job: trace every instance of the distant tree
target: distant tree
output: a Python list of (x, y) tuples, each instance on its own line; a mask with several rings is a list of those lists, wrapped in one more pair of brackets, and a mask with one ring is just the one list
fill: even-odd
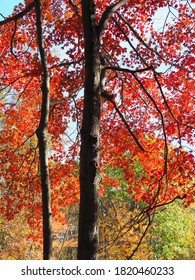
[(173, 204), (165, 206), (165, 208), (158, 212), (155, 217), (153, 227), (152, 225), (151, 232), (152, 236), (150, 242), (153, 248), (154, 256), (159, 259), (182, 260), (189, 259), (195, 259), (195, 252), (194, 248), (195, 232), (194, 228), (195, 223), (194, 214), (194, 203), (186, 210), (180, 202), (174, 202)]

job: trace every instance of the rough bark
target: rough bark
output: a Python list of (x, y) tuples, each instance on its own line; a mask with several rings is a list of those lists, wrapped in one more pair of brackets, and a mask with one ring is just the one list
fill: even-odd
[(84, 35), (85, 45), (85, 82), (84, 103), (83, 120), (81, 134), (80, 166), (80, 202), (79, 225), (78, 252), (78, 259), (89, 259), (90, 260), (97, 259), (98, 243), (98, 208), (99, 204), (98, 199), (99, 186), (101, 179), (99, 164), (99, 132), (100, 110), (100, 97), (101, 93), (100, 82), (100, 68), (99, 45), (97, 26), (95, 20), (95, 5), (93, 0), (82, 0), (82, 15)]
[(50, 197), (50, 182), (49, 178), (48, 155), (47, 130), (48, 123), (49, 117), (49, 107), (50, 103), (49, 96), (50, 88), (49, 90), (50, 84), (50, 78), (47, 65), (47, 59), (45, 51), (42, 30), (42, 19), (41, 4), (40, 0), (36, 0), (36, 17), (37, 37), (38, 45), (41, 59), (42, 73), (42, 82), (41, 87), (42, 95), (41, 116), (39, 125), (36, 131), (36, 134), (38, 139), (39, 149), (40, 171), (41, 176), (42, 198), (42, 207), (43, 229), (43, 259), (47, 260), (51, 259), (52, 251), (52, 217)]

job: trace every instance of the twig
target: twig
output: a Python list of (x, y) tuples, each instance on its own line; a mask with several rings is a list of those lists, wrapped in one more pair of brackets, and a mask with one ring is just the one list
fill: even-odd
[(34, 1), (28, 5), (27, 6), (24, 10), (13, 16), (5, 19), (2, 21), (0, 21), (0, 26), (8, 23), (12, 21), (16, 21), (24, 16), (29, 12), (35, 7), (35, 1)]
[(142, 38), (138, 33), (126, 19), (117, 12), (116, 13), (121, 20), (127, 25), (134, 35), (147, 49), (155, 54), (162, 60), (166, 63), (172, 65), (170, 66), (174, 66), (180, 69), (186, 70), (186, 68), (175, 63), (170, 61), (162, 56), (158, 51), (150, 47)]
[(139, 148), (143, 151), (145, 151), (145, 150), (142, 145), (141, 145), (139, 141), (132, 130), (131, 129), (124, 117), (123, 115), (116, 104), (116, 102), (115, 101), (111, 99), (110, 102), (113, 104), (116, 111), (119, 115), (126, 127), (129, 132), (135, 141)]
[(126, 40), (130, 46), (140, 59), (146, 66), (149, 66), (145, 60), (133, 45), (129, 39), (127, 35), (121, 26), (118, 22), (113, 16), (112, 19), (115, 23), (120, 31), (121, 31), (124, 36)]
[(68, 66), (78, 64), (83, 61), (84, 61), (84, 57), (81, 57), (81, 58), (75, 61), (73, 61), (67, 62), (69, 61), (65, 62), (62, 62), (58, 64), (56, 64), (50, 67), (50, 69), (55, 69), (53, 68)]
[(114, 5), (108, 7), (104, 12), (100, 20), (98, 27), (99, 37), (99, 41), (101, 41), (101, 38), (106, 25), (109, 19), (112, 17), (113, 13), (117, 11), (120, 7), (126, 3), (127, 3), (128, 0), (122, 0), (118, 1), (116, 4), (112, 4)]
[(14, 29), (14, 31), (11, 37), (10, 51), (12, 55), (16, 58), (18, 57), (14, 54), (13, 50), (14, 44), (14, 37), (16, 33), (17, 27), (17, 20), (13, 21), (15, 22)]
[(151, 224), (151, 219), (149, 215), (147, 215), (148, 217), (148, 223), (139, 241), (136, 247), (128, 258), (128, 260), (130, 260), (136, 252), (140, 246), (144, 237), (145, 237), (148, 230)]

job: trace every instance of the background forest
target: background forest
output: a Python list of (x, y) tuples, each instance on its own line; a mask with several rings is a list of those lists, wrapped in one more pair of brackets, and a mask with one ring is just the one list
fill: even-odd
[[(181, 203), (174, 202), (173, 204), (165, 207), (156, 213), (155, 217), (150, 229), (144, 238), (139, 248), (131, 259), (138, 260), (195, 260), (194, 242), (195, 238), (195, 208), (194, 204), (186, 209), (185, 209)], [(128, 224), (129, 218), (137, 213), (139, 205), (130, 206), (129, 199), (124, 203), (120, 200), (115, 200), (109, 197), (102, 202), (104, 204), (101, 210), (100, 231), (101, 236), (100, 240), (99, 259), (107, 260), (124, 259), (128, 259), (130, 252), (135, 249), (139, 241), (145, 226), (145, 220), (129, 228)], [(8, 221), (5, 215), (1, 215), (0, 234), (0, 242), (1, 246), (0, 259), (11, 260), (42, 259), (42, 249), (41, 242), (31, 237), (32, 231), (24, 217), (25, 213), (16, 214), (14, 220)], [(78, 205), (74, 204), (64, 208), (62, 213), (67, 220), (65, 226), (58, 222), (53, 225), (54, 230), (53, 235), (53, 259), (62, 260), (75, 260), (77, 257), (77, 240), (78, 232), (77, 228), (78, 222)], [(33, 233), (38, 236), (41, 232)], [(126, 227), (123, 226), (126, 222)]]
[(195, 149), (195, 1), (164, 0), (26, 0), (18, 3), (7, 17), (0, 9), (0, 186), (0, 259), (176, 259), (195, 259)]

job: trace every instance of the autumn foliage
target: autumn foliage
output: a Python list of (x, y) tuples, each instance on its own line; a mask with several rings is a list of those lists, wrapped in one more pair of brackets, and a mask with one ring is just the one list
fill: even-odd
[[(194, 184), (195, 164), (193, 147), (195, 142), (195, 14), (193, 1), (140, 0), (124, 1), (99, 0), (95, 1), (61, 0), (42, 0), (42, 26), (44, 45), (44, 50), (47, 55), (47, 66), (50, 78), (48, 133), (47, 135), (53, 223), (63, 228), (67, 222), (63, 208), (79, 203), (79, 166), (84, 102), (86, 53), (84, 51), (85, 42), (82, 19), (82, 7), (87, 1), (95, 5), (95, 22), (99, 36), (99, 50), (100, 76), (104, 73), (104, 90), (113, 96), (106, 100), (100, 97), (100, 144), (99, 151), (100, 155), (99, 164), (102, 176), (99, 190), (101, 198), (108, 196), (107, 187), (121, 189), (121, 177), (107, 171), (119, 168), (126, 185), (126, 191), (136, 203), (142, 203), (141, 211), (148, 223), (140, 222), (141, 234), (147, 228), (155, 209), (181, 198), (187, 207), (194, 201), (195, 189)], [(42, 240), (42, 209), (40, 176), (39, 145), (36, 133), (40, 121), (44, 75), (42, 60), (37, 39), (36, 12), (37, 1), (25, 0), (23, 4), (16, 6), (11, 16), (4, 18), (0, 14), (0, 116), (1, 120), (0, 129), (1, 160), (0, 171), (0, 212), (4, 220), (10, 221), (22, 212), (23, 218), (29, 223), (25, 234), (32, 240)], [(128, 250), (137, 247), (132, 244), (128, 246), (132, 237), (130, 228), (121, 259), (131, 256)], [(128, 226), (128, 222), (122, 219), (122, 211), (126, 210), (121, 201), (118, 217), (122, 229), (121, 220)], [(132, 241), (139, 245), (140, 235)], [(116, 3), (120, 4), (116, 10), (112, 10)], [(113, 236), (118, 229), (114, 228)], [(147, 246), (146, 251), (151, 251)]]

